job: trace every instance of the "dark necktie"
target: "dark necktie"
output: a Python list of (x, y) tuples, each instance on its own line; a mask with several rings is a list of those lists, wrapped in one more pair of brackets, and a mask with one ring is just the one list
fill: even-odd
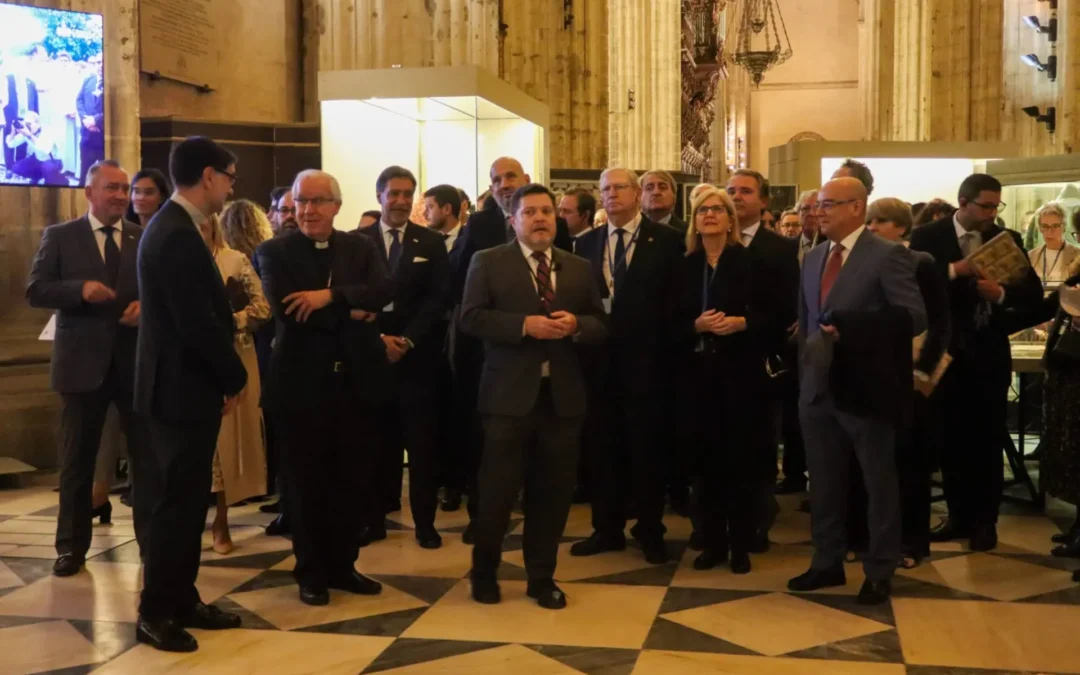
[(513, 227), (509, 216), (506, 216), (505, 225), (506, 229), (507, 241), (508, 243), (516, 241), (516, 233)]
[(392, 241), (390, 247), (388, 257), (388, 261), (391, 272), (392, 271), (396, 270), (402, 254), (402, 248), (400, 238), (400, 230), (394, 228), (390, 228), (390, 233), (392, 237)]
[(838, 243), (833, 249), (830, 255), (821, 280), (821, 285), (819, 302), (820, 306), (823, 306), (842, 268), (843, 263), (842, 254), (844, 247)]
[(550, 272), (547, 256), (542, 252), (536, 251), (531, 255), (537, 262), (537, 268), (536, 272), (537, 282), (537, 290), (541, 304), (545, 314), (551, 314), (555, 296), (551, 281)]
[(614, 260), (611, 271), (613, 284), (616, 294), (622, 286), (625, 280), (627, 270), (625, 236), (628, 233), (622, 228), (616, 228), (617, 237), (614, 252)]
[(101, 230), (105, 237), (104, 250), (104, 259), (109, 288), (116, 289), (120, 271), (120, 261), (121, 255), (119, 247), (116, 243), (113, 234), (118, 228), (110, 225), (106, 225)]

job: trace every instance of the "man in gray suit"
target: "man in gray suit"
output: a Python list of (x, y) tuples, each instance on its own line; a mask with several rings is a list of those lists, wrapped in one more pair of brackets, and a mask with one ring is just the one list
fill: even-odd
[[(843, 562), (846, 551), (845, 529), (850, 455), (853, 451), (862, 469), (869, 499), (870, 546), (864, 564), (866, 579), (857, 600), (863, 604), (886, 603), (891, 592), (891, 578), (901, 554), (901, 520), (894, 453), (897, 413), (910, 398), (910, 340), (927, 327), (926, 313), (915, 275), (915, 262), (906, 248), (879, 238), (865, 228), (867, 190), (856, 178), (839, 178), (825, 183), (819, 194), (818, 209), (821, 231), (831, 243), (812, 249), (805, 258), (799, 296), (800, 414), (812, 484), (811, 496), (812, 530), (815, 552), (809, 571), (789, 581), (788, 589), (802, 592), (846, 584)], [(908, 364), (896, 368), (906, 352)]]
[[(60, 500), (56, 540), (57, 559), (52, 572), (58, 576), (74, 576), (82, 566), (91, 541), (92, 501), (91, 493), (96, 459), (108, 406), (115, 403), (125, 429), (132, 472), (137, 475), (144, 459), (145, 423), (132, 411), (134, 362), (140, 311), (135, 257), (143, 228), (122, 218), (129, 201), (130, 182), (127, 174), (116, 161), (105, 160), (90, 167), (85, 191), (90, 207), (86, 216), (46, 228), (33, 263), (26, 295), (31, 306), (56, 310), (51, 379), (53, 389), (62, 396), (59, 436), (60, 478)], [(134, 512), (136, 532), (142, 546), (149, 509), (137, 498)], [(152, 496), (138, 476), (133, 478), (137, 496)], [(97, 514), (107, 523), (110, 510)]]
[(524, 550), (528, 582), (527, 594), (543, 607), (556, 610), (566, 606), (566, 597), (553, 581), (558, 545), (566, 522), (576, 481), (581, 428), (586, 410), (585, 384), (575, 343), (600, 343), (607, 337), (602, 301), (588, 261), (552, 247), (556, 232), (555, 196), (543, 185), (529, 184), (518, 189), (509, 205), (516, 241), (477, 253), (470, 264), (463, 296), (461, 323), (463, 332), (485, 341), (485, 357), (479, 389), (478, 412), (484, 417), (484, 454), (478, 480), (480, 509), (475, 523), (472, 580), (473, 599), (484, 604), (498, 603), (502, 597), (495, 577), (513, 503), (524, 478), (526, 515)]

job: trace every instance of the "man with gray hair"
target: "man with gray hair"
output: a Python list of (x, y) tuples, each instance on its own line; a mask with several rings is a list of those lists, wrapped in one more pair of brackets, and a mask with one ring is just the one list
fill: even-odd
[(393, 284), (383, 258), (369, 238), (336, 232), (332, 224), (341, 207), (340, 186), (332, 175), (311, 169), (297, 175), (292, 188), (300, 227), (263, 243), (257, 250), (263, 286), (277, 322), (274, 348), (263, 389), (262, 406), (269, 416), (278, 416), (284, 457), (284, 478), (288, 495), (300, 600), (307, 605), (327, 605), (331, 588), (368, 596), (380, 593), (380, 584), (357, 573), (354, 566), (360, 548), (363, 518), (373, 507), (356, 501), (370, 496), (368, 461), (376, 449), (371, 444), (357, 447), (356, 430), (375, 428), (369, 412), (383, 395), (388, 365), (374, 316), (393, 299)]
[(685, 234), (689, 225), (675, 214), (676, 198), (676, 186), (673, 176), (666, 170), (650, 170), (642, 176), (641, 182), (642, 194), (642, 209), (646, 216), (654, 222), (672, 227), (681, 234)]

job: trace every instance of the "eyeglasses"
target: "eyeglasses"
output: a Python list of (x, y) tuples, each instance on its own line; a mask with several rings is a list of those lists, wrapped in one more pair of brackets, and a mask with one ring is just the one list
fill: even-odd
[(282, 214), (289, 215), (296, 215), (296, 207), (275, 207), (275, 211)]
[(613, 192), (621, 192), (630, 189), (633, 185), (626, 183), (620, 183), (618, 184), (611, 184), (604, 186), (600, 189), (601, 194), (607, 194)]
[(835, 201), (831, 200), (823, 200), (818, 202), (816, 206), (816, 210), (821, 211), (829, 211), (838, 206), (857, 202), (857, 199), (850, 199), (846, 200)]
[(815, 210), (816, 206), (805, 205), (805, 206), (799, 208), (798, 211), (801, 214), (810, 214)]
[(985, 204), (972, 200), (970, 203), (986, 211), (1000, 212), (1004, 210), (1007, 206), (1005, 202), (1000, 202), (997, 204)]
[(1055, 230), (1063, 228), (1063, 223), (1051, 223), (1049, 224), (1040, 224), (1039, 226), (1040, 230), (1046, 231), (1047, 230)]
[(701, 206), (697, 209), (697, 213), (706, 215), (711, 213), (718, 215), (727, 211), (726, 207), (722, 205), (713, 205), (709, 206)]
[(308, 205), (317, 208), (327, 204), (337, 203), (336, 199), (329, 197), (320, 197), (309, 198), (305, 197), (295, 197), (294, 202), (298, 208)]
[(214, 170), (230, 179), (230, 185), (235, 185), (238, 180), (238, 175), (222, 170), (216, 169)]

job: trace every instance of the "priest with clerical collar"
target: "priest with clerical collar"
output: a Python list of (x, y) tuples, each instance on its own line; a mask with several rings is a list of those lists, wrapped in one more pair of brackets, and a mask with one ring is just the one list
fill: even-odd
[[(380, 593), (380, 584), (357, 573), (354, 566), (360, 548), (361, 526), (373, 505), (357, 501), (370, 493), (364, 464), (371, 450), (356, 431), (374, 426), (367, 412), (382, 393), (380, 378), (387, 361), (373, 320), (375, 313), (393, 299), (393, 284), (382, 256), (368, 238), (336, 233), (333, 224), (342, 204), (339, 182), (325, 171), (301, 171), (292, 186), (299, 228), (263, 243), (257, 250), (263, 285), (277, 321), (275, 343), (263, 389), (262, 405), (267, 415), (278, 419), (282, 441), (284, 486), (288, 493), (300, 601), (309, 605), (327, 605), (331, 588), (368, 596)], [(331, 532), (324, 527), (327, 522), (337, 523)]]

